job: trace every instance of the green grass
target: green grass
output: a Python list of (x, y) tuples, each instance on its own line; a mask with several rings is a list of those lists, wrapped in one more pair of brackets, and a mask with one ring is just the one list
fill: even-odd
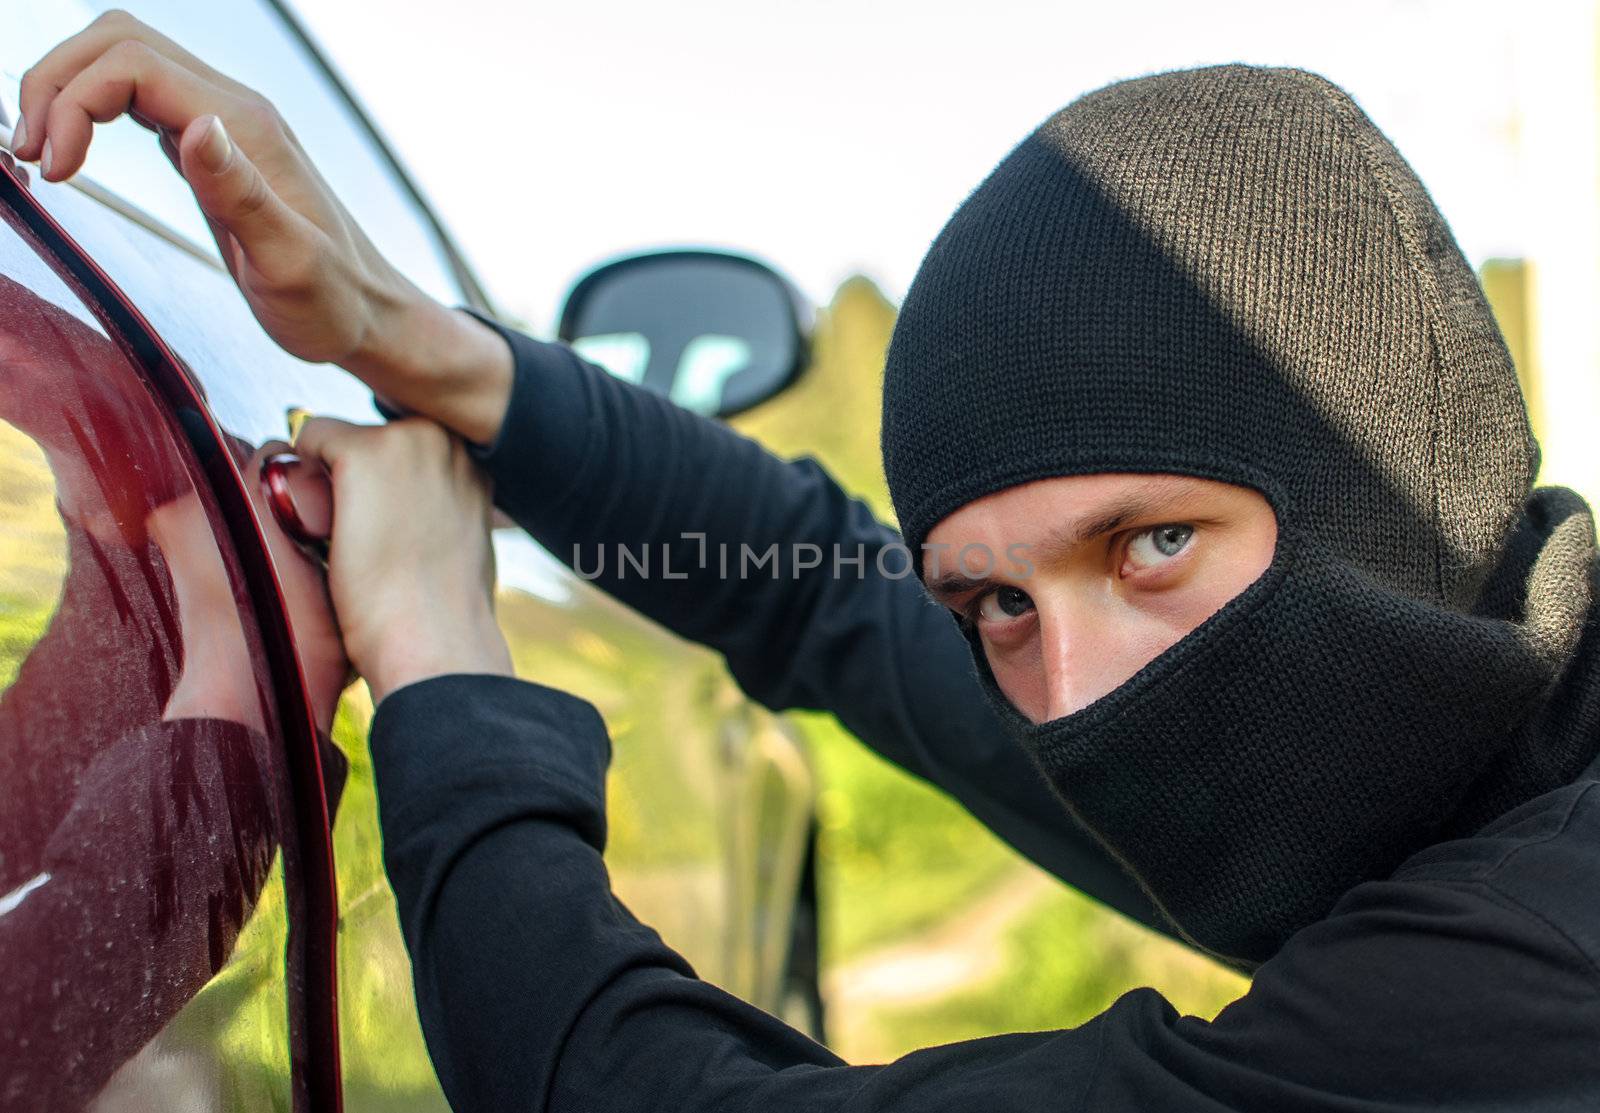
[(1076, 892), (1060, 888), (1016, 920), (1004, 936), (1002, 969), (991, 981), (917, 1009), (885, 1010), (879, 1024), (907, 1049), (1009, 1032), (1051, 1030), (1078, 1026), (1103, 1011), (1130, 989), (1153, 983), (1182, 1013), (1209, 1018), (1247, 989), (1246, 979), (1112, 914)]
[[(823, 968), (837, 968), (878, 948), (908, 943), (938, 932), (1021, 871), (1034, 869), (949, 797), (882, 760), (844, 731), (831, 716), (818, 713), (794, 716), (808, 738), (821, 782), (819, 859)], [(1246, 979), (1065, 887), (1057, 887), (1021, 910), (993, 944), (1003, 949), (994, 975), (917, 1006), (882, 1006), (854, 1019), (844, 1051), (875, 1059), (895, 1057), (918, 1048), (1009, 1032), (1069, 1028), (1092, 1018), (1129, 990), (1147, 984), (1160, 990), (1181, 1012), (1209, 1017), (1247, 990)]]
[(882, 760), (844, 731), (830, 715), (806, 714), (794, 716), (807, 736), (823, 790), (819, 799), (819, 861), (823, 920), (822, 937), (824, 963), (840, 964), (874, 947), (897, 941), (933, 927), (1018, 867), (1019, 857), (947, 795)]
[(415, 1006), (409, 960), (400, 932), (394, 897), (383, 868), (375, 782), (368, 741), (372, 707), (366, 684), (357, 684), (345, 691), (330, 734), (350, 763), (333, 825), (339, 896), (339, 1014), (343, 1076), (348, 1110), (441, 1110), (445, 1108), (424, 1043)]

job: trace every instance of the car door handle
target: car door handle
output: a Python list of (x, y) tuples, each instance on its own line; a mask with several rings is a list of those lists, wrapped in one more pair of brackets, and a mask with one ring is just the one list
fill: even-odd
[(267, 502), (279, 524), (290, 538), (308, 550), (319, 559), (326, 562), (332, 530), (333, 507), (331, 481), (326, 469), (318, 462), (306, 460), (291, 452), (282, 452), (267, 457), (261, 465), (261, 478)]

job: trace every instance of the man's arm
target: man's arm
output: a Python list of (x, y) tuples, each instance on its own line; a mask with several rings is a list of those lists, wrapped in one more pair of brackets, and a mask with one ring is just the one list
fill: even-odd
[[(722, 650), (744, 688), (770, 707), (827, 706), (879, 752), (948, 790), (1007, 840), (1066, 880), (1148, 924), (1163, 924), (1148, 900), (1086, 834), (1074, 828), (1019, 750), (1005, 743), (976, 693), (965, 651), (948, 620), (924, 600), (917, 584), (876, 575), (875, 553), (894, 538), (811, 464), (785, 465), (745, 440), (580, 364), (562, 349), (509, 335), (525, 366), (514, 368), (506, 343), (477, 320), (432, 302), (382, 257), (326, 184), (271, 103), (126, 14), (112, 10), (51, 51), (24, 75), (14, 147), (19, 158), (48, 160), (45, 177), (61, 181), (82, 166), (95, 124), (126, 112), (155, 131), (211, 223), (221, 255), (263, 328), (285, 349), (307, 360), (340, 363), (383, 398), (479, 443), (501, 435), (489, 458), (504, 501), (547, 546), (570, 559), (573, 543), (598, 540), (677, 545), (672, 567), (681, 569), (695, 544), (678, 533), (703, 528), (708, 539), (761, 552), (778, 543), (787, 577), (793, 542), (812, 542), (830, 565), (799, 580), (719, 579), (624, 581), (612, 566), (605, 586), (668, 626)], [(859, 544), (868, 568), (862, 581), (831, 576), (832, 545), (847, 559)], [(371, 608), (344, 608), (346, 641)], [(439, 670), (448, 655), (430, 650)]]
[(476, 452), (492, 476), (496, 502), (552, 553), (616, 597), (680, 635), (719, 650), (744, 691), (770, 709), (815, 708), (831, 711), (866, 744), (903, 768), (945, 789), (1017, 849), (1077, 888), (1159, 930), (1170, 931), (1147, 897), (1085, 831), (1077, 827), (1021, 749), (1011, 742), (982, 696), (967, 646), (949, 613), (931, 601), (911, 572), (901, 539), (811, 460), (784, 462), (748, 438), (586, 363), (565, 345), (542, 343), (497, 325), (515, 357), (509, 400), (496, 440)]
[(724, 1111), (878, 1113), (1060, 1110), (1087, 1113), (1326, 1113), (1511, 1108), (1527, 1113), (1585, 1108), (1600, 1089), (1600, 974), (1563, 936), (1472, 881), (1364, 884), (1330, 918), (1300, 933), (1257, 973), (1251, 992), (1211, 1023), (1180, 1015), (1152, 989), (1135, 990), (1079, 1029), (993, 1037), (919, 1051), (886, 1065), (852, 1066), (773, 1017), (695, 978), (687, 963), (611, 895), (604, 867), (603, 781), (608, 745), (599, 715), (580, 699), (513, 678), (450, 675), (400, 687), (379, 704), (371, 732), (387, 866), (412, 960), (420, 1015), (434, 1064), (453, 1108), (461, 1112), (520, 1109), (565, 1113), (720, 1113)]

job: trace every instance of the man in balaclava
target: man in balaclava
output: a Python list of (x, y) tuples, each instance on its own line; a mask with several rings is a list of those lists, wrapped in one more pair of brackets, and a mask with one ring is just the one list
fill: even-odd
[[(777, 1110), (1395, 1111), (1600, 1109), (1600, 786), (1581, 775), (1600, 749), (1600, 661), (1589, 625), (1594, 530), (1583, 502), (1563, 490), (1530, 491), (1536, 457), (1513, 369), (1471, 272), (1414, 175), (1344, 93), (1305, 73), (1226, 67), (1129, 81), (1079, 99), (1023, 142), (963, 205), (930, 250), (897, 321), (885, 377), (882, 446), (904, 540), (931, 581), (929, 538), (988, 506), (1000, 529), (955, 531), (942, 568), (958, 573), (968, 538), (998, 558), (1048, 500), (1006, 517), (1004, 500), (1093, 481), (1187, 479), (1266, 500), (1276, 542), (1241, 593), (1088, 707), (1055, 717), (1013, 707), (983, 620), (968, 626), (969, 662), (944, 614), (890, 582), (822, 567), (789, 583), (630, 580), (617, 568), (604, 584), (679, 630), (723, 649), (744, 686), (770, 706), (831, 706), (880, 748), (940, 777), (1069, 879), (1103, 883), (1082, 846), (1043, 831), (1089, 831), (1178, 935), (1256, 975), (1250, 993), (1207, 1024), (1140, 989), (1083, 1027), (930, 1048), (885, 1066), (849, 1067), (778, 1021), (705, 984), (612, 900), (599, 862), (603, 729), (588, 706), (518, 680), (438, 676), (400, 689), (378, 706), (373, 733), (390, 871), (414, 958), (424, 1026), (444, 1087), (458, 1109)], [(561, 555), (623, 539), (673, 545), (672, 568), (695, 569), (698, 544), (808, 540), (838, 552), (893, 544), (810, 465), (782, 466), (746, 442), (583, 366), (566, 352), (507, 335), (520, 363), (505, 428), (486, 455), (503, 505)], [(1063, 627), (1095, 596), (1031, 544), (1030, 574), (977, 592), (1026, 594), (1040, 632)], [(1201, 544), (1209, 523), (1132, 518), (1145, 546)], [(1037, 777), (996, 757), (1001, 746), (1030, 756), (1060, 803), (1027, 802), (1004, 778)], [(461, 942), (489, 911), (518, 933), (489, 959)], [(479, 808), (469, 785), (492, 767), (502, 780)], [(555, 492), (531, 480), (577, 476)]]
[[(825, 706), (878, 751), (944, 786), (1016, 846), (1090, 894), (1255, 973), (1250, 992), (1211, 1022), (1180, 1016), (1153, 989), (1134, 990), (1084, 1026), (927, 1048), (887, 1065), (850, 1066), (784, 1023), (708, 984), (612, 896), (603, 864), (606, 730), (589, 704), (511, 676), (504, 645), (436, 596), (481, 573), (486, 494), (463, 479), (464, 449), (419, 420), (370, 431), (314, 420), (299, 447), (335, 466), (336, 516), (330, 580), (350, 653), (378, 699), (372, 740), (386, 847), (429, 1048), (452, 1107), (464, 1110), (1081, 1110), (1102, 1113), (1461, 1110), (1572, 1111), (1600, 1108), (1600, 806), (1592, 524), (1575, 495), (1530, 489), (1535, 456), (1511, 366), (1469, 269), (1418, 181), (1348, 96), (1307, 73), (1233, 66), (1124, 81), (1072, 103), (1023, 141), (963, 205), (930, 251), (897, 324), (885, 379), (885, 464), (909, 552), (811, 463), (785, 464), (729, 431), (585, 364), (569, 351), (501, 328), (509, 374), (454, 375), (448, 398), (404, 393), (403, 356), (343, 360), (390, 396), (476, 441), (501, 506), (560, 556), (619, 541), (667, 547), (679, 580), (600, 572), (599, 583), (670, 627), (722, 651), (743, 688), (770, 707)], [(1256, 524), (1255, 572), (1210, 613), (1175, 619), (1126, 675), (1081, 707), (1056, 679), (1105, 646), (1050, 641), (1096, 593), (1071, 586), (1083, 540), (1119, 528), (1121, 510), (1069, 526), (1009, 581), (972, 580), (984, 603), (965, 634), (882, 554), (901, 551), (938, 592), (951, 589), (922, 546), (932, 538), (1004, 540), (1018, 508), (1076, 507), (1087, 484), (1199, 484)], [(197, 70), (186, 85), (144, 73), (140, 112), (181, 135), (180, 162), (205, 211), (252, 253), (294, 248), (299, 231), (274, 206), (338, 205), (274, 136), (215, 142), (229, 108)], [(1145, 520), (1137, 570), (1182, 556), (1215, 522)], [(371, 629), (386, 577), (418, 575), (412, 551), (428, 552), (436, 593)], [(724, 576), (706, 551), (779, 542), (787, 563), (772, 580)], [(992, 626), (1030, 614), (1038, 649), (1015, 657)], [(49, 85), (62, 89), (94, 53), (81, 42), (53, 55)], [(257, 310), (279, 339), (323, 336), (311, 309), (289, 326)], [(451, 352), (481, 351), (482, 328), (458, 313)], [(867, 560), (800, 569), (796, 544)], [(247, 294), (269, 304), (272, 275), (257, 268)], [(54, 172), (71, 173), (82, 153), (61, 145)]]
[(1086, 714), (1032, 725), (996, 690), (981, 643), (974, 652), (986, 690), (1077, 818), (1123, 861), (1185, 934), (1228, 958), (1260, 963), (1359, 881), (1385, 875), (1426, 844), (1472, 833), (1520, 802), (1572, 780), (1600, 749), (1595, 660), (1574, 657), (1591, 603), (1593, 528), (1587, 507), (1568, 491), (1529, 491), (1537, 459), (1513, 367), (1474, 277), (1425, 191), (1392, 147), (1341, 91), (1307, 73), (1221, 68), (1116, 85), (1078, 100), (1012, 153), (952, 219), (928, 255), (900, 316), (885, 380), (883, 441), (886, 469), (905, 540), (916, 551), (935, 524), (972, 500), (1029, 480), (1104, 472), (1185, 473), (1250, 488), (1266, 496), (1277, 516), (1277, 549), (1270, 570), (1212, 621)]

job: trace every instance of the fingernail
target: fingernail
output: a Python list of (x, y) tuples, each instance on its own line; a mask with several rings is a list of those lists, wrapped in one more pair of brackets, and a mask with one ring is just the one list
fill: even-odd
[(227, 168), (232, 156), (232, 144), (219, 117), (211, 116), (198, 148), (198, 153), (203, 166), (212, 174), (220, 174)]
[(12, 145), (13, 152), (19, 151), (25, 147), (26, 143), (26, 127), (25, 118), (19, 115), (17, 124), (13, 132)]
[(40, 163), (41, 170), (43, 175), (48, 178), (51, 172), (52, 154), (52, 149), (51, 140), (47, 138), (43, 146)]

